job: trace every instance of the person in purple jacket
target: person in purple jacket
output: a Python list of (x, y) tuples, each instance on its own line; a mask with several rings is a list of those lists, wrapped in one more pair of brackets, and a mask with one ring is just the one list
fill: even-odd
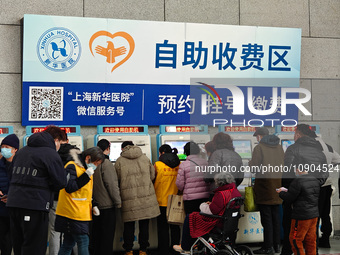
[(187, 155), (186, 161), (182, 162), (179, 167), (176, 183), (179, 191), (183, 191), (183, 196), (185, 213), (189, 214), (195, 211), (199, 211), (199, 207), (201, 203), (206, 202), (209, 197), (210, 187), (211, 186), (204, 181), (204, 173), (199, 170), (205, 168), (208, 164), (207, 160), (200, 157), (200, 148), (196, 143), (191, 141), (187, 143), (184, 147), (184, 154)]

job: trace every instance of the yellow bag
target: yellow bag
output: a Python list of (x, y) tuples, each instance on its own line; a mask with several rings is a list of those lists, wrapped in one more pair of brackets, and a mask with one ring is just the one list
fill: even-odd
[(168, 224), (181, 225), (184, 223), (185, 217), (186, 216), (185, 213), (184, 209), (183, 196), (181, 195), (169, 195), (168, 198), (167, 208), (166, 213)]
[(244, 210), (246, 212), (251, 212), (258, 211), (255, 201), (255, 196), (254, 191), (252, 186), (248, 186), (250, 187), (245, 187), (245, 193)]

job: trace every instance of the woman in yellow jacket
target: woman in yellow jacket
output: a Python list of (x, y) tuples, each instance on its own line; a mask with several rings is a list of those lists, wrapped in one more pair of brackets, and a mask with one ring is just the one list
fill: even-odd
[[(156, 162), (154, 166), (156, 171), (156, 177), (154, 185), (157, 199), (160, 207), (161, 215), (157, 217), (158, 235), (158, 247), (160, 254), (164, 255), (168, 255), (170, 250), (173, 245), (180, 241), (180, 228), (176, 225), (172, 225), (167, 223), (166, 212), (168, 197), (170, 195), (177, 194), (178, 190), (176, 184), (176, 179), (179, 167), (180, 161), (177, 155), (177, 148), (172, 149), (169, 145), (165, 144), (159, 148), (159, 161)], [(169, 239), (169, 226), (171, 233), (171, 246)]]
[(64, 239), (59, 251), (58, 255), (70, 255), (73, 247), (77, 242), (78, 250), (78, 255), (89, 255), (89, 239), (88, 235), (89, 231), (89, 223), (92, 219), (92, 207), (93, 173), (97, 166), (101, 164), (105, 157), (102, 150), (98, 147), (93, 147), (81, 153), (77, 150), (74, 149), (70, 151), (71, 160), (65, 166), (68, 178), (68, 182), (66, 188), (60, 191), (59, 196), (59, 200), (56, 211), (56, 215), (55, 230), (64, 233)]

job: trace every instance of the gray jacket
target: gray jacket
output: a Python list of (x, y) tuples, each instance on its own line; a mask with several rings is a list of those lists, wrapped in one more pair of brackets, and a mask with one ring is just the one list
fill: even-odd
[(112, 163), (107, 159), (105, 159), (102, 164), (99, 165), (95, 171), (93, 177), (93, 193), (94, 205), (97, 205), (99, 209), (106, 209), (115, 207), (120, 209), (121, 205), (121, 200), (118, 182), (117, 174)]
[[(237, 186), (242, 182), (244, 177), (244, 173), (241, 170), (242, 163), (242, 159), (239, 155), (239, 154), (234, 151), (227, 149), (220, 149), (213, 152), (213, 153), (209, 159), (209, 163), (208, 161), (209, 166), (213, 166), (217, 168), (221, 167), (221, 168), (223, 172), (223, 167), (231, 167), (229, 168), (233, 170), (230, 173), (234, 176), (235, 180)], [(210, 176), (210, 178), (213, 178), (216, 173), (219, 173), (216, 171), (214, 175)]]

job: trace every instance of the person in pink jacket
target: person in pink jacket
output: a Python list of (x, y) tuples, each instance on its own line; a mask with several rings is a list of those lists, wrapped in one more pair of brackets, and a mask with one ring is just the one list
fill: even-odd
[(194, 142), (188, 142), (184, 147), (184, 152), (187, 156), (186, 160), (180, 164), (176, 181), (176, 183), (178, 190), (183, 191), (183, 196), (185, 213), (189, 214), (195, 211), (199, 211), (199, 207), (201, 203), (205, 202), (209, 197), (209, 193), (210, 189), (209, 185), (204, 180), (204, 173), (200, 170), (205, 168), (208, 164), (207, 160), (200, 157), (200, 149), (198, 145)]

